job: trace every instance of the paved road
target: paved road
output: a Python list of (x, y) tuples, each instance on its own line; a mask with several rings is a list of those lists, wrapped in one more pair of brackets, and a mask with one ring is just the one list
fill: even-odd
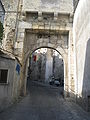
[(84, 111), (83, 112), (82, 108), (77, 105), (76, 104), (65, 101), (60, 94), (60, 89), (54, 89), (47, 86), (47, 87), (33, 83), (30, 83), (29, 87), (28, 85), (28, 95), (24, 98), (17, 104), (14, 105), (10, 108), (9, 108), (5, 111), (1, 113), (0, 114), (0, 120), (90, 120), (90, 115)]

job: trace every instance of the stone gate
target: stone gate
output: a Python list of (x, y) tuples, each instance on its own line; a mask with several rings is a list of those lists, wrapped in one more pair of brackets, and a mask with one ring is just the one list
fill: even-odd
[[(68, 0), (58, 0), (54, 1), (46, 0), (36, 0), (36, 2), (35, 2), (32, 0), (19, 0), (15, 6), (11, 7), (11, 3), (9, 1), (8, 4), (9, 5), (8, 7), (6, 3), (5, 5), (7, 11), (5, 19), (6, 19), (5, 24), (5, 36), (3, 44), (4, 48), (9, 50), (13, 52), (15, 56), (17, 56), (21, 62), (22, 66), (21, 71), (21, 84), (20, 89), (22, 93), (22, 94), (26, 94), (26, 87), (27, 69), (28, 59), (30, 54), (36, 50), (43, 47), (52, 48), (56, 50), (62, 55), (64, 62), (64, 87), (65, 93), (69, 93), (69, 92), (74, 94), (74, 69), (73, 50), (73, 36), (72, 32), (73, 16), (73, 2), (72, 0), (66, 1)], [(9, 6), (9, 10), (8, 8)]]

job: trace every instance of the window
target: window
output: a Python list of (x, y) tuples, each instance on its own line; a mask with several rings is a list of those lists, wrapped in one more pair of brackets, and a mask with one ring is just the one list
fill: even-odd
[(2, 69), (0, 69), (0, 83), (7, 83), (7, 80), (8, 70)]

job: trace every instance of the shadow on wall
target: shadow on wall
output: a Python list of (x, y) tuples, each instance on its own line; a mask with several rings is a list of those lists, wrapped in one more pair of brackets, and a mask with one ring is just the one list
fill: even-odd
[(84, 71), (83, 81), (82, 92), (82, 98), (78, 97), (80, 98), (77, 98), (77, 103), (79, 103), (81, 107), (82, 106), (86, 111), (90, 111), (90, 37), (87, 43), (86, 50), (85, 62)]
[(90, 37), (87, 42), (86, 51), (85, 61), (84, 68), (83, 80), (82, 89), (82, 97), (80, 97), (77, 93), (77, 95), (73, 92), (72, 91), (68, 93), (66, 92), (68, 91), (64, 91), (65, 94), (69, 94), (70, 97), (71, 95), (70, 100), (71, 100), (75, 102), (81, 106), (85, 111), (89, 111), (90, 113)]
[(85, 62), (84, 71), (83, 82), (82, 95), (84, 97), (86, 106), (86, 109), (90, 111), (90, 37), (87, 43), (86, 52)]

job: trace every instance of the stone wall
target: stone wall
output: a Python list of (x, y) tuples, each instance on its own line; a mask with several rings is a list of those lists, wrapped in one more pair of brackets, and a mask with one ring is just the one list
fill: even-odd
[[(76, 79), (75, 83), (76, 83), (75, 87), (76, 89), (76, 93), (79, 99), (82, 99), (83, 103), (86, 103), (83, 105), (86, 109), (88, 106), (88, 102), (90, 98), (90, 53), (89, 55), (90, 51), (90, 6), (89, 8), (90, 4), (90, 1), (88, 0), (80, 0), (77, 8), (75, 12), (74, 18), (73, 31), (74, 39), (75, 49), (75, 53), (76, 73), (75, 75)], [(81, 103), (81, 100), (80, 101)]]
[(14, 42), (16, 38), (15, 39), (16, 29), (15, 31), (17, 24), (17, 16), (18, 12), (17, 14), (18, 6), (18, 0), (13, 0), (15, 1), (9, 0), (3, 0), (2, 2), (4, 6), (5, 10), (4, 26), (4, 33), (3, 44), (3, 48), (9, 50), (7, 51), (13, 52), (14, 46)]
[(23, 11), (37, 11), (52, 12), (57, 12), (68, 13), (72, 13), (73, 11), (73, 1), (72, 0), (66, 1), (68, 0), (54, 0), (56, 1), (52, 0), (36, 0), (36, 2), (35, 2), (32, 0), (24, 0), (23, 5)]

